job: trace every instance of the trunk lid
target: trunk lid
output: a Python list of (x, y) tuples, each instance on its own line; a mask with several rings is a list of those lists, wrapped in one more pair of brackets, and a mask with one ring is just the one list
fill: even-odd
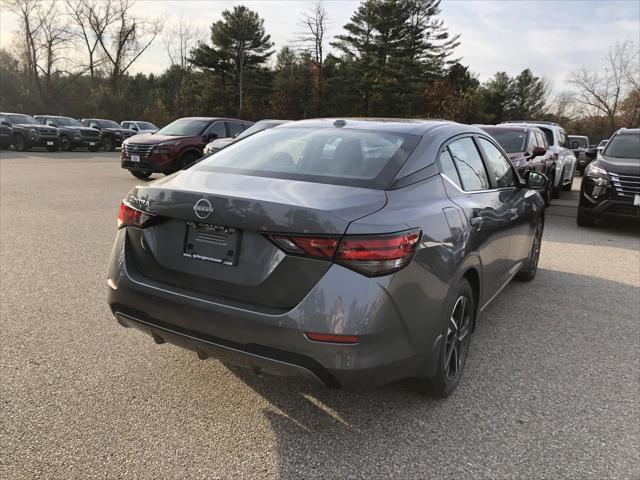
[[(126, 199), (132, 206), (163, 217), (161, 222), (143, 229), (128, 228), (128, 251), (137, 269), (146, 277), (186, 290), (260, 309), (289, 309), (298, 304), (319, 281), (330, 266), (329, 261), (286, 255), (266, 237), (264, 233), (274, 233), (341, 236), (351, 222), (381, 209), (386, 203), (385, 191), (326, 184), (230, 174), (186, 170), (133, 190)], [(223, 251), (233, 250), (233, 266), (213, 261), (189, 256), (193, 243), (204, 242), (195, 250), (210, 251), (205, 243), (219, 242)], [(211, 226), (224, 227), (224, 231), (194, 233), (194, 229)]]

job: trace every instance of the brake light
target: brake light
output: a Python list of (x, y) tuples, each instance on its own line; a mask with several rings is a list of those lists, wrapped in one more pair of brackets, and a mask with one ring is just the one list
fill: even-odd
[(143, 228), (148, 225), (151, 220), (155, 217), (155, 215), (136, 209), (130, 206), (126, 201), (122, 201), (121, 203), (117, 221), (118, 228), (129, 226)]
[(380, 236), (345, 236), (341, 242), (336, 257), (336, 262), (361, 273), (367, 276), (378, 276), (388, 274), (402, 269), (410, 262), (417, 247), (421, 234), (420, 230), (415, 230)]
[(319, 259), (333, 261), (367, 276), (376, 276), (385, 275), (402, 269), (410, 262), (416, 250), (421, 234), (419, 229), (382, 235), (356, 235), (352, 236), (346, 235), (340, 240), (334, 237), (315, 237), (272, 235), (268, 236), (274, 243), (287, 253)]
[(355, 335), (329, 334), (308, 332), (304, 335), (306, 335), (309, 340), (317, 342), (331, 343), (350, 344), (357, 344), (359, 341), (359, 337)]

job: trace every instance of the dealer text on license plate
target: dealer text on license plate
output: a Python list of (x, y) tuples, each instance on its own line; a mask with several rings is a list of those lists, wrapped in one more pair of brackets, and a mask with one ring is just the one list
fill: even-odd
[(190, 258), (229, 266), (233, 266), (237, 264), (239, 253), (241, 233), (238, 229), (202, 223), (186, 222), (186, 235), (183, 256)]

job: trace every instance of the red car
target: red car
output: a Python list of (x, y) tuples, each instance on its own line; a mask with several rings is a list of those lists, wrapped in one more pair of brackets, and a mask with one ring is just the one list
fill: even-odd
[(233, 137), (252, 125), (252, 122), (234, 119), (211, 117), (186, 117), (175, 121), (153, 134), (146, 134), (136, 135), (128, 139), (122, 144), (121, 155), (121, 167), (128, 170), (136, 177), (143, 179), (147, 178), (153, 173), (169, 174), (179, 170), (191, 164), (201, 157), (204, 146), (215, 139)]
[(489, 134), (500, 144), (511, 160), (521, 178), (530, 170), (544, 174), (548, 177), (547, 188), (540, 192), (547, 206), (551, 203), (553, 179), (555, 172), (555, 155), (550, 151), (546, 136), (540, 129), (534, 126), (512, 126), (507, 124), (503, 125), (479, 125), (480, 128)]

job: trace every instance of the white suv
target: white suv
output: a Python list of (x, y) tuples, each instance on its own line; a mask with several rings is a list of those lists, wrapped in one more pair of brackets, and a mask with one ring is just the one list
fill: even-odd
[(556, 158), (556, 168), (554, 173), (554, 177), (549, 179), (552, 186), (552, 193), (554, 198), (558, 198), (560, 190), (570, 191), (572, 187), (572, 183), (576, 167), (576, 158), (573, 151), (569, 147), (567, 135), (565, 131), (559, 124), (551, 122), (535, 121), (510, 121), (501, 123), (507, 124), (530, 125), (535, 125), (545, 133), (549, 144), (549, 150), (553, 153)]

